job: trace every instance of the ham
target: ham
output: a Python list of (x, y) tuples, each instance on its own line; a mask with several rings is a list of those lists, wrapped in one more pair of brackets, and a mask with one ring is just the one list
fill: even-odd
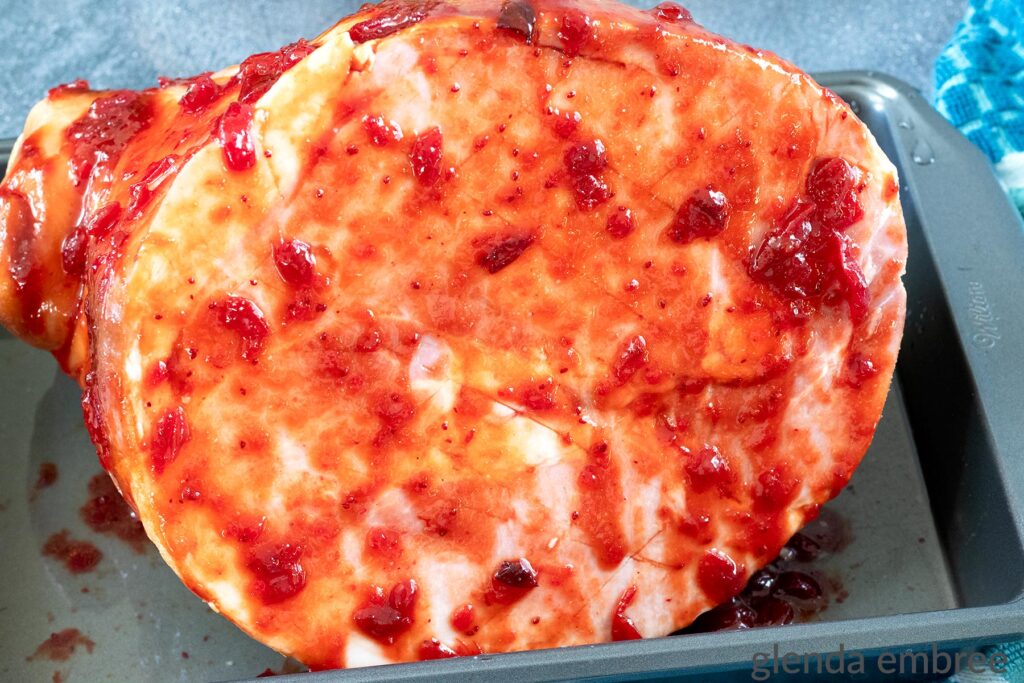
[(318, 669), (664, 636), (731, 596), (846, 484), (872, 438), (893, 373), (904, 320), (906, 239), (895, 169), (846, 103), (780, 58), (712, 35), (672, 3), (648, 11), (592, 0), (387, 1), (344, 19), (316, 39), (248, 58), (241, 65), (140, 91), (94, 91), (82, 82), (56, 88), (32, 110), (0, 191), (0, 321), (21, 339), (52, 352), (83, 389), (84, 417), (100, 458), (169, 565), (198, 596), (257, 639)]

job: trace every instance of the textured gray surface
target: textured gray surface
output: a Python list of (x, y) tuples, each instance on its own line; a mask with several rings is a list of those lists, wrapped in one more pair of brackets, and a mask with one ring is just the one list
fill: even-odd
[[(94, 87), (143, 87), (154, 84), (157, 75), (182, 76), (229, 65), (254, 52), (277, 48), (301, 36), (312, 37), (360, 4), (363, 0), (183, 0), (179, 2), (120, 0), (3, 0), (0, 32), (0, 137), (16, 136), (30, 107), (54, 84), (87, 77)], [(931, 87), (931, 63), (962, 13), (967, 1), (963, 0), (685, 0), (698, 22), (727, 36), (775, 52), (808, 70), (873, 69), (890, 73), (927, 92)], [(658, 0), (642, 0), (633, 4), (651, 6)]]

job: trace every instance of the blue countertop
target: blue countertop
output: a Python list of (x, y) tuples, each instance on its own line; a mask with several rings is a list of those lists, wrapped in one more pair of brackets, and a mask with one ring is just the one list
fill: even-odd
[[(361, 4), (362, 0), (187, 0), (171, 3), (130, 0), (12, 0), (7, 2), (0, 28), (0, 43), (7, 47), (0, 54), (0, 138), (18, 135), (27, 111), (53, 85), (85, 77), (96, 88), (139, 88), (154, 84), (157, 75), (184, 76), (233, 64), (252, 53), (280, 47), (300, 37), (312, 37)], [(873, 69), (891, 73), (929, 94), (932, 63), (965, 9), (966, 0), (683, 0), (700, 23), (731, 38), (777, 53), (807, 70)], [(656, 0), (634, 4), (653, 5)]]

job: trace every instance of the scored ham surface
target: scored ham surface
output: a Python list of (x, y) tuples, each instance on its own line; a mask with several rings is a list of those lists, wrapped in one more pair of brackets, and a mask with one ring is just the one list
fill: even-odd
[(256, 638), (318, 669), (666, 635), (732, 595), (844, 486), (870, 443), (892, 375), (903, 325), (906, 242), (895, 170), (845, 103), (780, 58), (711, 35), (674, 4), (643, 11), (612, 3), (512, 0), (370, 5), (317, 38), (249, 58), (240, 66), (142, 91), (91, 91), (83, 82), (57, 88), (32, 111), (0, 192), (0, 317), (14, 333), (54, 354), (83, 387), (84, 416), (99, 455), (167, 562), (196, 594)]

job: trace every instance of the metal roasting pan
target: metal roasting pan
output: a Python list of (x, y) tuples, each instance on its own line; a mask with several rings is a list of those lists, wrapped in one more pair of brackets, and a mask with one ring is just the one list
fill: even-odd
[[(640, 677), (709, 681), (750, 680), (755, 655), (845, 652), (849, 666), (862, 654), (866, 673), (854, 680), (882, 680), (874, 659), (880, 652), (950, 651), (1024, 636), (1024, 229), (982, 154), (938, 115), (912, 87), (882, 74), (852, 71), (817, 74), (818, 80), (850, 102), (897, 166), (910, 241), (908, 318), (895, 381), (872, 447), (848, 488), (829, 506), (849, 522), (852, 541), (817, 568), (840, 580), (846, 595), (806, 624), (694, 635), (281, 677), (275, 680), (314, 683), (357, 680), (403, 681), (452, 679), (486, 682), (583, 679), (628, 680)], [(58, 669), (67, 680), (231, 680), (254, 676), (268, 667), (282, 671), (282, 658), (247, 638), (192, 597), (152, 551), (139, 556), (114, 539), (89, 535), (76, 512), (88, 496), (85, 482), (100, 469), (81, 421), (77, 388), (48, 356), (0, 332), (0, 450), (9, 469), (0, 484), (0, 642), (0, 679), (49, 680)], [(97, 544), (106, 558), (94, 574), (74, 577), (38, 552), (47, 537), (62, 527)], [(51, 632), (75, 626), (96, 643), (92, 654), (82, 650), (66, 661), (25, 660)], [(29, 501), (41, 461), (57, 462), (61, 474), (56, 485)], [(769, 664), (770, 680), (793, 680)]]

